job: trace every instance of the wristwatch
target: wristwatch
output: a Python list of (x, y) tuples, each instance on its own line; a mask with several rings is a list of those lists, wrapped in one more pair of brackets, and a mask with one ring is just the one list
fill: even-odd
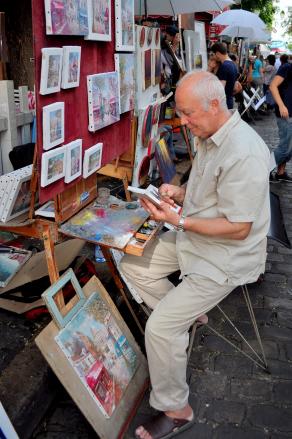
[(182, 215), (179, 220), (177, 228), (177, 231), (183, 232), (185, 231), (184, 227), (185, 217)]

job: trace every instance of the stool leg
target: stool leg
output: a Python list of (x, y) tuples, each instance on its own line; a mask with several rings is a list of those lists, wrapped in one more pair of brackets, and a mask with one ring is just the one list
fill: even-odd
[(248, 308), (252, 324), (261, 350), (262, 356), (262, 360), (266, 368), (268, 368), (267, 362), (262, 342), (259, 332), (256, 320), (251, 302), (247, 286), (243, 285), (244, 286), (241, 286), (243, 294), (244, 297)]

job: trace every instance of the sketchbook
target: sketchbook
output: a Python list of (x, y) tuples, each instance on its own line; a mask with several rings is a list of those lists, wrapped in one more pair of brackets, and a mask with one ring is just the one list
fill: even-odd
[(134, 194), (139, 198), (146, 199), (153, 203), (156, 207), (160, 208), (160, 204), (161, 198), (159, 194), (158, 188), (150, 184), (146, 189), (139, 188), (132, 186), (128, 186), (127, 189)]

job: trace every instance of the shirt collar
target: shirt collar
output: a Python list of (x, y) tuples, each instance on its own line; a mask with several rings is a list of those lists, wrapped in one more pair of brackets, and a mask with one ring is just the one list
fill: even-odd
[(238, 124), (238, 123), (241, 119), (239, 112), (236, 110), (230, 110), (231, 116), (224, 125), (220, 127), (218, 131), (211, 136), (207, 141), (207, 144), (209, 143), (208, 141), (211, 140), (215, 145), (219, 147), (223, 142), (226, 138), (230, 131), (234, 126)]

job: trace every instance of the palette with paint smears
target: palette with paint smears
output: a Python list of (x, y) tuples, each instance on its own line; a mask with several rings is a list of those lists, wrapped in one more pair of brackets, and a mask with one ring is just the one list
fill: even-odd
[(133, 209), (126, 208), (129, 203), (118, 200), (119, 208), (116, 208), (116, 201), (113, 207), (106, 207), (91, 205), (85, 208), (66, 222), (60, 226), (59, 231), (66, 235), (76, 237), (90, 242), (97, 243), (113, 248), (122, 249), (126, 246), (129, 241), (145, 221), (149, 215), (144, 209), (137, 204), (137, 208)]

